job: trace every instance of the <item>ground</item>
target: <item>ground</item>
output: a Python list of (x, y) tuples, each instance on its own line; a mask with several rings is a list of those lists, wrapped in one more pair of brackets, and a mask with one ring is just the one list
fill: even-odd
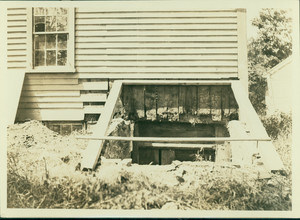
[[(291, 201), (292, 197), (291, 188), (290, 162), (286, 163), (287, 169), (287, 175), (269, 174), (259, 167), (245, 167), (239, 168), (228, 163), (221, 164), (205, 161), (184, 162), (176, 161), (169, 165), (143, 165), (131, 164), (121, 160), (113, 162), (106, 161), (94, 171), (84, 172), (79, 169), (79, 164), (81, 160), (81, 154), (88, 144), (87, 140), (75, 138), (79, 135), (87, 135), (83, 132), (75, 132), (66, 136), (62, 136), (50, 130), (39, 122), (35, 121), (30, 121), (25, 123), (12, 125), (8, 128), (8, 142), (7, 146), (8, 158), (8, 193), (7, 200), (9, 208), (62, 208), (119, 209), (189, 209), (206, 210), (291, 210)], [(284, 149), (284, 159), (289, 161), (287, 149), (290, 149), (290, 142), (281, 140), (275, 143), (278, 149)], [(280, 147), (283, 142), (286, 146), (284, 148)]]

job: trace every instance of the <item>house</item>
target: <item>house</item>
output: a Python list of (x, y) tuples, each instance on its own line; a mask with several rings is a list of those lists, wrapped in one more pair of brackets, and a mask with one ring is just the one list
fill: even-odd
[[(178, 131), (168, 140), (184, 141), (185, 136), (179, 136), (186, 123), (197, 124), (188, 135), (193, 134), (198, 138), (204, 137), (205, 141), (216, 141), (215, 137), (227, 137), (226, 124), (234, 119), (244, 124), (243, 136), (242, 140), (237, 137), (221, 140), (244, 141), (255, 141), (266, 166), (271, 170), (283, 169), (283, 165), (248, 98), (247, 50), (246, 45), (246, 9), (203, 10), (197, 3), (171, 5), (169, 2), (101, 2), (101, 7), (7, 7), (7, 70), (9, 74), (24, 76), (15, 121), (19, 122), (30, 119), (42, 121), (51, 129), (62, 132), (70, 131), (87, 124), (97, 122), (94, 134), (95, 139), (91, 140), (83, 158), (83, 166), (93, 169), (100, 155), (104, 140), (108, 140), (108, 127), (117, 110), (117, 106), (121, 104), (127, 118), (138, 124), (142, 121), (148, 123), (165, 123), (156, 125), (150, 124), (154, 133), (146, 134), (147, 124), (139, 125), (139, 137), (124, 138), (128, 141), (144, 140), (145, 136), (161, 135), (156, 129), (163, 128), (170, 134), (172, 128), (178, 127)], [(149, 155), (162, 159), (166, 145), (159, 143), (151, 143), (142, 147), (149, 148), (141, 155), (136, 151), (136, 159)], [(171, 147), (190, 148), (190, 145), (172, 143)], [(166, 122), (177, 122), (182, 123), (169, 126)], [(167, 141), (168, 136), (153, 139)], [(156, 145), (159, 149), (157, 155), (153, 149)], [(172, 155), (176, 158), (176, 151), (172, 150)]]
[(264, 76), (267, 80), (267, 87), (265, 99), (267, 108), (267, 112), (269, 115), (273, 114), (277, 111), (288, 113), (292, 112), (292, 103), (293, 85), (292, 87), (293, 81), (293, 70), (292, 55), (268, 71)]

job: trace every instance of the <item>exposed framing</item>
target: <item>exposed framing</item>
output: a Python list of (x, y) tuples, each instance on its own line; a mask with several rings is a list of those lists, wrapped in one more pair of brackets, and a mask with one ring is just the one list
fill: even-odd
[[(103, 114), (99, 118), (94, 134), (90, 137), (86, 137), (89, 141), (88, 146), (84, 153), (82, 163), (82, 168), (91, 169), (95, 169), (99, 157), (105, 140), (141, 141), (146, 142), (170, 142), (174, 143), (183, 142), (200, 142), (206, 141), (213, 142), (244, 141), (255, 141), (265, 163), (267, 168), (270, 170), (280, 170), (284, 169), (283, 164), (272, 143), (254, 109), (246, 95), (242, 82), (238, 80), (199, 80), (189, 81), (167, 80), (119, 80), (114, 82), (112, 89), (105, 105)], [(240, 120), (246, 124), (247, 128), (250, 132), (250, 138), (201, 138), (197, 137), (182, 138), (135, 137), (109, 137), (107, 133), (109, 125), (113, 116), (116, 102), (121, 93), (123, 85), (231, 85), (232, 90), (239, 106), (239, 111), (241, 116)]]

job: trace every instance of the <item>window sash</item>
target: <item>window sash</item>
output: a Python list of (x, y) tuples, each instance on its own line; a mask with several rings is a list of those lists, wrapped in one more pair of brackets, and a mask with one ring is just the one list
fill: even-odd
[[(27, 42), (28, 47), (28, 51), (31, 51), (31, 53), (28, 53), (28, 68), (27, 72), (75, 72), (75, 68), (74, 63), (75, 65), (74, 42), (74, 34), (75, 30), (74, 21), (74, 14), (75, 8), (69, 7), (68, 8), (68, 16), (67, 31), (45, 32), (35, 32), (34, 27), (34, 9), (33, 7), (31, 8), (27, 8), (28, 22), (28, 27), (31, 31), (28, 32)], [(67, 34), (67, 49), (58, 49), (57, 47), (57, 51), (62, 50), (67, 51), (67, 58), (66, 65), (48, 66), (34, 66), (34, 55), (35, 51), (34, 44), (34, 36), (37, 35), (46, 35), (48, 34)], [(48, 7), (43, 7), (46, 8)]]

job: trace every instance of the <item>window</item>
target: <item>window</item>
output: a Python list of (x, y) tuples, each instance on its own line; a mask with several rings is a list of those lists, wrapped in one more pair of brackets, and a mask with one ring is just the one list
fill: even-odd
[(39, 7), (33, 9), (33, 18), (32, 22), (33, 26), (33, 33), (32, 44), (33, 52), (32, 56), (33, 66), (36, 69), (43, 68), (49, 70), (51, 66), (54, 67), (70, 67), (72, 63), (72, 54), (74, 49), (70, 43), (73, 41), (71, 32), (73, 32), (71, 23), (73, 23), (71, 13), (72, 13), (71, 9), (65, 8), (45, 8)]

